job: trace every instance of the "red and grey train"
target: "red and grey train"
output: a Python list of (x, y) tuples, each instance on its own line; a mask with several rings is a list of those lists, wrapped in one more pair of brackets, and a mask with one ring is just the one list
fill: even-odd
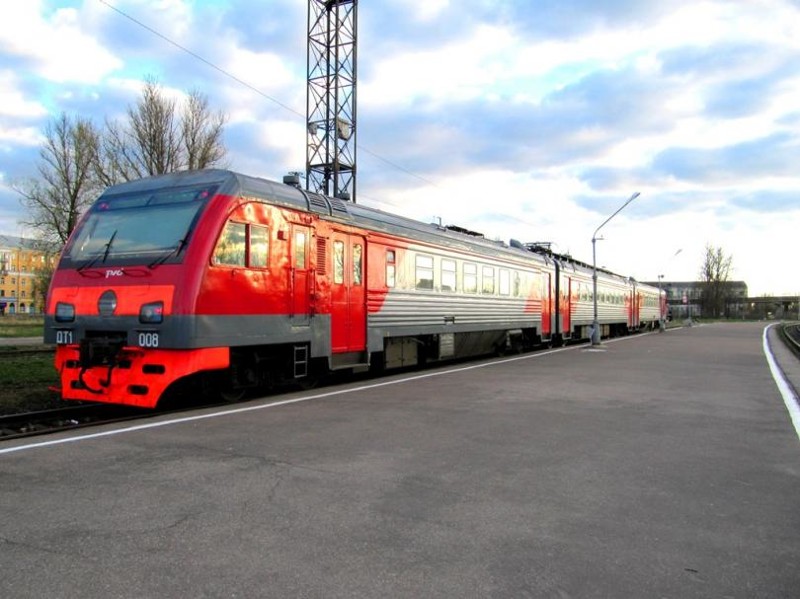
[[(493, 242), (464, 230), (427, 224), (275, 182), (222, 170), (173, 173), (108, 187), (85, 214), (64, 249), (49, 289), (44, 340), (57, 345), (55, 363), (60, 374), (62, 398), (154, 407), (171, 385), (196, 382), (234, 396), (242, 390), (344, 369), (393, 369), (511, 349), (527, 349), (544, 344), (589, 338), (593, 318), (592, 267), (512, 241), (509, 245)], [(604, 337), (656, 326), (665, 312), (664, 296), (656, 288), (601, 270), (597, 282), (598, 317)]]

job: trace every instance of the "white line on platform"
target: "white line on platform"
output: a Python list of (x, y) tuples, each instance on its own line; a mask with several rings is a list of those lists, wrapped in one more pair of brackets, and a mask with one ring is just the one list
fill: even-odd
[[(443, 370), (434, 371), (399, 379), (332, 391), (259, 405), (236, 408), (205, 414), (178, 418), (92, 433), (60, 438), (0, 449), (0, 455), (28, 450), (112, 436), (132, 432), (152, 429), (167, 426), (256, 411), (336, 396), (435, 377), (524, 360), (533, 359), (561, 352), (580, 349), (586, 346), (577, 345), (518, 356), (499, 360)], [(654, 333), (647, 333), (639, 335), (608, 340), (607, 343), (638, 339)]]
[(796, 432), (800, 439), (800, 405), (798, 405), (798, 398), (777, 363), (769, 346), (768, 339), (768, 331), (776, 325), (772, 324), (765, 327), (763, 331), (763, 348), (771, 373), (782, 396), (789, 413)]

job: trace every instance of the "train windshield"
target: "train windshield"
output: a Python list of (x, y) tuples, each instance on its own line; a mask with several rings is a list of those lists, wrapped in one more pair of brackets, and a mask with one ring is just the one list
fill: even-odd
[(81, 270), (97, 266), (145, 264), (153, 268), (164, 263), (181, 261), (187, 244), (204, 205), (215, 194), (216, 186), (204, 186), (160, 189), (121, 194), (102, 196), (96, 201), (63, 253), (61, 266)]

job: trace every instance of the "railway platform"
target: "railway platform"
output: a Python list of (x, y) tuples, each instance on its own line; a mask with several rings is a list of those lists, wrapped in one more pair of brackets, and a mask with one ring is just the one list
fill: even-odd
[[(263, 399), (221, 409), (210, 409), (0, 445), (0, 496), (3, 506), (0, 533), (0, 596), (9, 597), (619, 597), (793, 597), (800, 586), (800, 440), (766, 358), (763, 323), (705, 325), (625, 338), (596, 347), (577, 346), (388, 377)], [(794, 356), (783, 368), (793, 377), (800, 376)]]

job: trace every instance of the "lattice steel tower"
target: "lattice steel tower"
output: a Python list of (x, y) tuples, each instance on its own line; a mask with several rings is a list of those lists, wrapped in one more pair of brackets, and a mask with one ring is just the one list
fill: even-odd
[(309, 0), (308, 11), (307, 78), (307, 148), (306, 177), (307, 189), (327, 195), (356, 201), (356, 69), (357, 45), (357, 0)]

